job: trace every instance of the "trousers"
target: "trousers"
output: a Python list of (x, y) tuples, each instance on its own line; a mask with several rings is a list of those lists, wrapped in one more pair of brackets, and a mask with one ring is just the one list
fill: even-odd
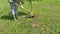
[(18, 11), (17, 13), (18, 9), (17, 11), (18, 7), (18, 1), (16, 0), (10, 0), (9, 3), (10, 1), (10, 5), (13, 17), (15, 14), (17, 17)]

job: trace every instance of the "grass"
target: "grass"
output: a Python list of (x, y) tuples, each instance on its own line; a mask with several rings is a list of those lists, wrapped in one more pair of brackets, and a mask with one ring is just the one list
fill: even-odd
[[(12, 17), (11, 16), (11, 12), (8, 1), (6, 0), (0, 0), (0, 34), (60, 34), (60, 0), (44, 0), (40, 1), (36, 2), (38, 1), (33, 1), (33, 9), (32, 7), (33, 13), (38, 14), (39, 18), (38, 19), (30, 18), (26, 18), (22, 17), (25, 13), (24, 14), (24, 10), (19, 7), (18, 9), (19, 15), (19, 19), (17, 21), (13, 21)], [(30, 11), (31, 7), (30, 9), (30, 4), (26, 2), (24, 4), (25, 8), (29, 9)]]

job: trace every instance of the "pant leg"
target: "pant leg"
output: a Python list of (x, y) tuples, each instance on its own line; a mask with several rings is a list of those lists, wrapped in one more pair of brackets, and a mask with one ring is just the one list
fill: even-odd
[(18, 6), (16, 2), (14, 5), (15, 7), (14, 11), (15, 9), (15, 15), (17, 18), (18, 14)]
[(10, 3), (11, 11), (12, 11), (12, 15), (14, 15), (18, 13), (17, 11), (19, 10), (17, 10), (18, 8), (16, 3)]
[(18, 19), (17, 18), (17, 12), (18, 14), (17, 9), (18, 9), (17, 5), (18, 5), (16, 1), (13, 1), (13, 3), (10, 3), (10, 5), (13, 17), (14, 17), (14, 20)]
[(18, 1), (16, 0), (12, 0), (14, 1), (15, 11), (15, 15), (17, 18), (18, 14), (17, 16), (18, 12)]
[(13, 3), (10, 3), (11, 11), (12, 11), (12, 15), (15, 15), (15, 7)]

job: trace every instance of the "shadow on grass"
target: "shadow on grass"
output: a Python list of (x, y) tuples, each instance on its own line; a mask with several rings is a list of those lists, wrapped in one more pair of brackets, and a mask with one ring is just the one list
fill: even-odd
[[(12, 12), (8, 13), (8, 15), (4, 15), (0, 17), (1, 19), (8, 20), (13, 20), (13, 17), (11, 13)], [(27, 15), (26, 13), (22, 12), (18, 12), (18, 16)]]
[(22, 12), (18, 12), (18, 16), (27, 15), (26, 13)]
[(8, 20), (8, 19), (11, 20), (13, 19), (13, 17), (8, 15), (3, 15), (5, 16), (1, 16), (1, 19)]

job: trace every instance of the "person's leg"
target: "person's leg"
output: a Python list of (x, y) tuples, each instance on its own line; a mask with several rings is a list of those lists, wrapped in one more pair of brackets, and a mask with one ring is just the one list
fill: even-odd
[(14, 20), (16, 20), (15, 13), (15, 7), (13, 3), (10, 3), (10, 5), (12, 13)]
[(15, 16), (17, 20), (18, 17), (18, 1), (17, 0), (13, 0), (14, 2), (15, 10), (14, 8), (15, 12)]
[(9, 0), (12, 13), (14, 20), (16, 20), (17, 16), (17, 0)]
[(15, 16), (17, 20), (18, 18), (18, 5), (17, 4), (14, 5), (15, 7), (14, 11), (15, 9)]

